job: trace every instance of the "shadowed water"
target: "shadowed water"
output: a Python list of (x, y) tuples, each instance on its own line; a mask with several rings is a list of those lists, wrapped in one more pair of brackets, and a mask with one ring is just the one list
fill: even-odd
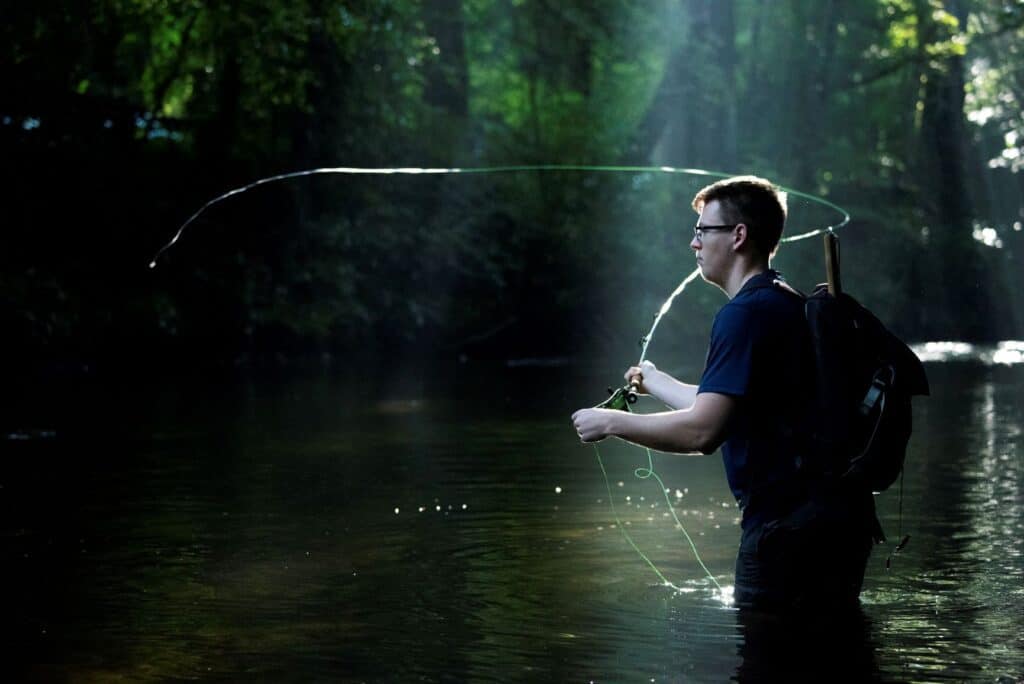
[[(17, 677), (49, 681), (200, 679), (214, 681), (535, 681), (614, 682), (836, 679), (899, 681), (1019, 681), (1024, 675), (1024, 475), (1021, 463), (1024, 366), (953, 361), (928, 364), (934, 396), (915, 405), (916, 425), (904, 484), (902, 530), (912, 538), (886, 573), (887, 546), (877, 548), (869, 566), (861, 612), (810, 624), (746, 619), (718, 598), (673, 525), (658, 485), (632, 477), (644, 452), (608, 442), (601, 447), (619, 514), (636, 543), (683, 593), (667, 589), (624, 540), (613, 520), (594, 450), (577, 444), (568, 417), (574, 408), (600, 401), (601, 371), (463, 366), (405, 372), (376, 391), (354, 386), (350, 375), (336, 371), (287, 377), (74, 388), (9, 405), (0, 492), (10, 668)], [(655, 465), (708, 568), (723, 585), (730, 585), (739, 521), (717, 457), (655, 456)], [(879, 497), (880, 516), (893, 541), (900, 528), (896, 488)]]

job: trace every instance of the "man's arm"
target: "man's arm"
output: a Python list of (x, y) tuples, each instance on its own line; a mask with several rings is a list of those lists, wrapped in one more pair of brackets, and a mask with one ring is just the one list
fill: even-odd
[(684, 383), (664, 372), (657, 369), (654, 364), (649, 361), (645, 361), (638, 367), (632, 367), (626, 371), (625, 378), (628, 383), (638, 382), (638, 391), (644, 394), (648, 394), (674, 409), (687, 409), (694, 405), (697, 394), (698, 386)]
[(735, 410), (737, 400), (729, 395), (707, 392), (697, 395), (691, 408), (652, 414), (635, 414), (609, 409), (581, 409), (573, 415), (574, 424), (583, 442), (596, 442), (611, 435), (656, 450), (675, 453), (696, 453), (711, 454), (724, 441), (729, 422)]

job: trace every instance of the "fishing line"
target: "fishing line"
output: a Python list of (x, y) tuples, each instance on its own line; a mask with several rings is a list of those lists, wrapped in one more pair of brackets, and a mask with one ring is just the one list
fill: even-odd
[[(679, 174), (725, 178), (736, 175), (702, 169), (662, 166), (568, 165), (543, 164), (539, 165), (515, 165), (484, 167), (403, 167), (383, 168), (361, 167), (324, 167), (290, 172), (262, 178), (219, 195), (206, 202), (185, 221), (167, 244), (160, 248), (151, 261), (148, 267), (155, 268), (160, 257), (179, 240), (187, 228), (211, 207), (225, 200), (263, 185), (304, 177), (319, 175), (417, 175), (495, 174), (534, 171), (596, 172), (615, 173), (658, 173)], [(834, 209), (844, 216), (844, 220), (837, 225), (810, 231), (781, 241), (790, 242), (820, 234), (828, 230), (840, 228), (850, 221), (850, 217), (843, 209), (821, 198), (780, 186), (782, 191)]]
[(609, 504), (616, 524), (623, 533), (625, 539), (661, 580), (666, 585), (677, 591), (682, 591), (682, 589), (671, 582), (643, 552), (625, 530), (624, 525), (620, 518), (614, 505), (614, 497), (611, 489), (610, 482), (596, 443), (594, 446), (598, 464), (604, 477), (605, 484), (609, 499)]
[[(726, 178), (737, 175), (704, 169), (660, 166), (572, 165), (543, 164), (539, 165), (514, 165), (483, 167), (405, 167), (383, 168), (355, 167), (324, 167), (290, 172), (262, 178), (219, 195), (206, 202), (183, 223), (168, 243), (155, 254), (148, 267), (154, 269), (163, 254), (177, 243), (189, 226), (214, 205), (262, 185), (316, 175), (417, 175), (496, 174), (541, 171), (620, 173), (661, 173)], [(670, 514), (686, 540), (696, 560), (708, 578), (721, 594), (724, 590), (701, 558), (691, 537), (681, 522), (669, 497), (669, 491), (654, 468), (652, 451), (645, 447), (648, 460), (647, 468), (639, 467), (634, 470), (634, 476), (641, 480), (653, 478), (658, 484), (665, 498)], [(850, 215), (842, 208), (823, 198), (782, 186), (777, 186), (780, 191), (832, 209), (843, 217), (839, 223), (780, 239), (780, 243), (792, 243), (837, 230), (850, 223)], [(613, 516), (625, 539), (665, 585), (677, 591), (683, 590), (670, 581), (643, 552), (627, 532), (615, 507), (609, 478), (596, 444), (595, 452), (605, 483)], [(699, 267), (684, 278), (661, 306), (648, 333), (641, 339), (642, 349), (638, 366), (646, 359), (647, 350), (660, 321), (671, 308), (675, 300), (700, 274)]]

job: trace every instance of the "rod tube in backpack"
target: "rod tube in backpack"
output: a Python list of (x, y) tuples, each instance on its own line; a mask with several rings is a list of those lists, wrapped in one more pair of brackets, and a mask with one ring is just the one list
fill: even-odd
[(838, 236), (830, 229), (824, 233), (823, 237), (825, 252), (825, 256), (828, 291), (832, 296), (837, 296), (842, 292), (840, 272)]

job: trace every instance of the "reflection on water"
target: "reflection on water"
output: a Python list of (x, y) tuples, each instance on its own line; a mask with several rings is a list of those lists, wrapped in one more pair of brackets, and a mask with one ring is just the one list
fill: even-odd
[[(934, 396), (921, 404), (912, 451), (908, 457), (903, 527), (914, 536), (894, 575), (899, 581), (884, 575), (864, 600), (886, 610), (887, 620), (883, 625), (883, 640), (900, 640), (905, 667), (926, 679), (951, 678), (1017, 681), (1021, 676), (1024, 650), (1020, 636), (1024, 620), (1024, 560), (1021, 556), (1024, 490), (1024, 473), (1020, 465), (1020, 437), (1024, 402), (1019, 388), (1024, 377), (1019, 369), (956, 364), (928, 366)], [(897, 524), (890, 507), (887, 529)]]
[(741, 636), (738, 649), (739, 661), (734, 680), (742, 682), (828, 682), (832, 681), (865, 682), (880, 681), (881, 675), (877, 652), (879, 646), (874, 637), (875, 628), (868, 614), (858, 608), (847, 612), (793, 616), (775, 616), (741, 611), (736, 614)]
[[(667, 590), (624, 540), (611, 517), (605, 485), (591, 449), (577, 445), (567, 417), (600, 383), (566, 369), (444, 369), (375, 397), (353, 396), (348, 377), (84, 390), (9, 406), (18, 424), (4, 425), (0, 502), (12, 649), (17, 674), (46, 680), (395, 681), (819, 681), (1016, 681), (1024, 676), (1024, 480), (1021, 453), (1024, 366), (984, 361), (928, 365), (933, 396), (915, 405), (916, 431), (907, 464), (901, 513), (896, 488), (879, 497), (879, 514), (891, 539), (902, 529), (912, 540), (886, 573), (884, 547), (876, 550), (869, 566), (861, 612), (790, 622), (743, 614), (721, 603), (674, 525), (659, 486), (632, 476), (647, 456), (621, 444), (601, 446), (617, 511), (635, 542), (682, 592)], [(678, 514), (716, 580), (730, 585), (739, 520), (717, 459), (654, 455)]]
[(929, 342), (912, 346), (913, 350), (923, 362), (969, 361), (978, 362), (988, 365), (1012, 365), (1024, 363), (1024, 341), (1011, 340), (999, 342), (995, 345), (976, 345), (964, 342), (943, 341)]

